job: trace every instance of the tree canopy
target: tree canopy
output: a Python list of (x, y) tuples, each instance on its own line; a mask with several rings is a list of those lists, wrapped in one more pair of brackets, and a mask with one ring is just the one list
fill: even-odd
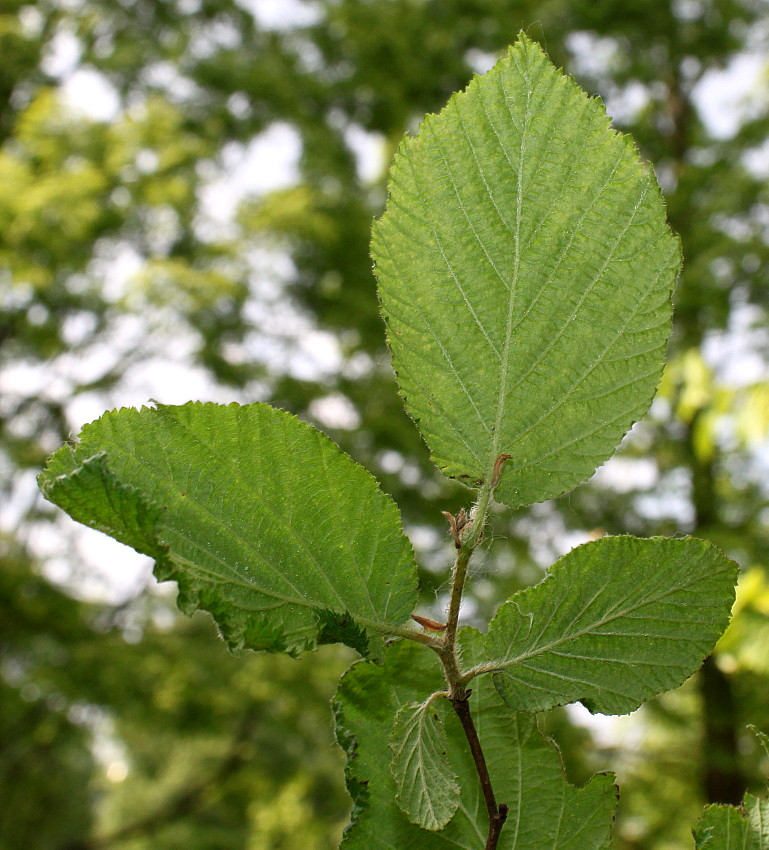
[[(369, 250), (371, 219), (383, 213), (383, 178), (400, 137), (500, 56), (522, 28), (589, 91), (602, 96), (618, 128), (632, 133), (662, 184), (668, 216), (681, 241), (685, 262), (676, 293), (670, 361), (650, 416), (632, 430), (619, 456), (573, 494), (524, 509), (499, 511), (494, 521), (512, 539), (501, 546), (491, 533), (472, 605), (484, 614), (541, 576), (542, 566), (592, 535), (629, 532), (645, 536), (687, 532), (715, 543), (742, 565), (736, 620), (700, 673), (683, 688), (643, 707), (632, 746), (604, 745), (562, 712), (549, 719), (573, 779), (610, 766), (624, 773), (619, 829), (622, 849), (691, 847), (688, 830), (703, 802), (736, 802), (761, 787), (761, 754), (746, 724), (769, 730), (769, 669), (763, 648), (769, 625), (766, 446), (769, 411), (766, 322), (769, 265), (765, 0), (666, 0), (532, 3), (527, 0), (321, 0), (280, 5), (216, 0), (85, 0), (69, 4), (6, 2), (0, 12), (0, 435), (3, 622), (0, 626), (0, 776), (13, 817), (0, 823), (0, 848), (329, 847), (337, 841), (348, 807), (326, 702), (348, 654), (323, 648), (319, 665), (254, 655), (228, 657), (203, 618), (176, 619), (164, 590), (95, 602), (87, 592), (77, 540), (32, 494), (31, 483), (51, 449), (104, 409), (128, 403), (174, 402), (182, 374), (209, 400), (270, 401), (317, 425), (372, 469), (399, 506), (416, 549), (424, 613), (442, 611), (450, 543), (440, 511), (458, 509), (465, 489), (440, 477), (400, 404), (387, 357)], [(711, 118), (712, 79), (746, 64), (756, 68), (756, 84), (729, 124)], [(231, 183), (270, 164), (259, 143), (276, 131), (297, 157), (277, 188), (253, 191)]]

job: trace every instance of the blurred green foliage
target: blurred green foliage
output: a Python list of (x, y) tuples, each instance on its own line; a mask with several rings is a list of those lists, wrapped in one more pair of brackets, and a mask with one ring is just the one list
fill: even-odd
[(175, 621), (168, 599), (150, 596), (133, 605), (117, 608), (79, 602), (34, 574), (25, 558), (4, 541), (1, 591), (4, 616), (0, 630), (0, 641), (4, 649), (2, 703), (3, 752), (0, 765), (5, 810), (0, 827), (0, 844), (3, 848), (190, 847), (293, 847), (299, 834), (307, 847), (327, 848), (337, 841), (349, 807), (341, 778), (344, 758), (331, 747), (332, 725), (329, 704), (337, 679), (351, 660), (348, 653), (327, 650), (292, 664), (283, 658), (252, 653), (238, 657), (227, 654), (206, 617)]
[[(464, 490), (438, 476), (401, 406), (386, 357), (368, 250), (369, 221), (382, 208), (384, 173), (397, 141), (525, 30), (589, 90), (604, 97), (619, 129), (632, 132), (657, 172), (685, 254), (669, 368), (650, 417), (632, 431), (617, 461), (569, 497), (519, 512), (500, 511), (484, 557), (476, 568), (471, 618), (481, 622), (511, 591), (537, 580), (556, 555), (593, 533), (691, 534), (711, 539), (744, 566), (736, 621), (701, 674), (595, 740), (563, 711), (543, 719), (560, 741), (571, 776), (583, 781), (590, 770), (614, 767), (624, 788), (618, 831), (621, 850), (685, 848), (704, 800), (738, 801), (746, 785), (760, 790), (768, 769), (745, 724), (769, 729), (767, 562), (769, 557), (767, 488), (769, 204), (765, 142), (769, 131), (767, 0), (320, 0), (281, 4), (227, 0), (84, 0), (2, 0), (0, 10), (0, 495), (2, 503), (0, 657), (0, 849), (58, 850), (101, 848), (322, 848), (334, 846), (348, 812), (327, 702), (347, 658), (326, 650), (314, 664), (264, 656), (229, 657), (204, 619), (177, 619), (169, 595), (156, 589), (112, 604), (89, 601), (71, 532), (30, 495), (30, 476), (87, 411), (133, 402), (138, 372), (174, 359), (203, 372), (217, 398), (268, 399), (314, 421), (379, 476), (401, 507), (420, 556), (426, 614), (441, 611), (450, 547), (439, 511), (466, 503)], [(276, 191), (243, 194), (231, 222), (217, 222), (210, 189), (267, 129), (295, 132), (299, 150), (297, 173)], [(733, 129), (703, 121), (713, 73), (730, 68), (745, 53), (765, 64)], [(317, 328), (335, 338), (337, 369), (297, 366), (303, 327)], [(71, 96), (71, 74), (81, 82), (106, 81), (106, 94)], [(52, 582), (51, 550), (73, 570), (68, 581)], [(361, 169), (360, 145), (378, 157), (375, 168)]]

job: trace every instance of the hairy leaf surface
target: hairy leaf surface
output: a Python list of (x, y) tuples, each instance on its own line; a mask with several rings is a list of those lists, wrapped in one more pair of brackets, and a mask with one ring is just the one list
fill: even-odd
[(573, 80), (556, 70), (539, 47), (523, 36), (494, 69), (451, 98), (441, 114), (427, 116), (416, 137), (403, 141), (390, 174), (388, 208), (373, 230), (372, 249), (394, 365), (405, 402), (432, 451), (433, 459), (447, 475), (472, 483), (489, 477), (498, 454), (511, 454), (495, 497), (515, 507), (559, 495), (586, 479), (610, 455), (629, 426), (646, 412), (661, 374), (671, 317), (670, 295), (680, 264), (680, 245), (666, 225), (664, 207), (656, 181), (629, 138), (613, 132), (600, 101), (586, 97)]
[(200, 607), (212, 612), (230, 646), (291, 652), (333, 640), (343, 641), (364, 652), (381, 652), (381, 633), (406, 621), (416, 602), (416, 572), (410, 545), (403, 534), (397, 507), (377, 486), (375, 480), (320, 432), (287, 413), (262, 404), (244, 406), (191, 403), (180, 407), (112, 411), (84, 428), (78, 443), (56, 452), (40, 479), (44, 495), (78, 519), (155, 558), (157, 578), (177, 580), (180, 590), (179, 605), (188, 612)]
[(538, 711), (581, 700), (591, 711), (609, 714), (629, 713), (650, 697), (677, 686), (697, 669), (726, 627), (733, 601), (738, 566), (707, 542), (694, 539), (642, 539), (620, 536), (608, 537), (578, 547), (556, 562), (540, 585), (519, 592), (500, 608), (489, 627), (486, 650), (489, 666), (500, 671), (493, 677), (501, 696), (510, 707), (519, 711)]
[(390, 748), (393, 754), (391, 770), (397, 789), (396, 799), (401, 809), (412, 822), (430, 830), (438, 830), (445, 826), (457, 810), (460, 799), (460, 790), (448, 759), (446, 734), (443, 720), (434, 701), (419, 704), (407, 704), (397, 712), (390, 737)]
[[(461, 793), (458, 811), (443, 830), (429, 833), (410, 822), (395, 802), (396, 787), (389, 769), (388, 735), (395, 715), (404, 703), (420, 701), (432, 690), (438, 691), (445, 685), (435, 656), (404, 640), (388, 648), (383, 668), (364, 661), (353, 666), (341, 681), (336, 704), (338, 739), (349, 755), (347, 781), (355, 803), (353, 822), (345, 834), (341, 850), (483, 850), (489, 823), (473, 760), (460, 724), (447, 700), (436, 700), (434, 706), (444, 717), (451, 768), (459, 778)], [(471, 705), (498, 802), (510, 806), (510, 816), (500, 835), (499, 850), (610, 850), (610, 832), (616, 800), (616, 789), (611, 775), (597, 775), (581, 790), (566, 782), (555, 746), (538, 733), (534, 717), (508, 712), (487, 679), (475, 681)], [(465, 663), (480, 659), (482, 635), (465, 629), (461, 636)]]

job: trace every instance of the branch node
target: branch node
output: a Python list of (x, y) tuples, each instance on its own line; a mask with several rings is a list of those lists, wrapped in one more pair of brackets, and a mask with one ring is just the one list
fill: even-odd
[(460, 533), (461, 529), (458, 524), (460, 519), (464, 513), (464, 507), (456, 518), (449, 511), (442, 511), (442, 513), (447, 519), (449, 523), (451, 535), (454, 542), (455, 548), (460, 549), (461, 547), (461, 540)]
[(412, 614), (410, 618), (426, 629), (433, 632), (444, 632), (447, 628), (446, 624), (442, 624), (430, 618), (419, 616), (421, 615)]

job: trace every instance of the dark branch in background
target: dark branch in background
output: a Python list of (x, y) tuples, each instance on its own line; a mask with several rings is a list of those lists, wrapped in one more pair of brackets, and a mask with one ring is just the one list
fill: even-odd
[[(740, 764), (737, 729), (739, 724), (731, 679), (717, 665), (712, 655), (703, 664), (698, 680), (703, 717), (702, 762), (702, 789), (708, 803), (740, 805), (747, 786)], [(687, 446), (693, 473), (693, 503), (695, 511), (694, 534), (707, 538), (710, 531), (719, 520), (716, 509), (715, 472), (712, 461), (702, 463), (694, 449), (692, 436), (697, 422), (696, 416), (687, 436)]]
[[(738, 720), (731, 678), (717, 667), (711, 655), (704, 663), (698, 679), (703, 720), (701, 787), (708, 803), (740, 804), (747, 784), (740, 764), (737, 742)], [(692, 82), (685, 84), (681, 70), (683, 56), (674, 51), (670, 58), (667, 105), (672, 128), (669, 138), (670, 155), (677, 179), (685, 172), (692, 143), (695, 112), (691, 99)], [(692, 500), (695, 516), (693, 534), (707, 539), (711, 528), (718, 524), (717, 495), (715, 489), (715, 465), (713, 460), (703, 461), (695, 451), (694, 438), (699, 413), (689, 426), (684, 439), (684, 448), (692, 473)], [(686, 307), (686, 299), (677, 311), (677, 321), (684, 344), (700, 343), (704, 334), (702, 308)], [(681, 237), (685, 253), (692, 220), (685, 216), (671, 218), (671, 223)]]
[(746, 786), (738, 764), (737, 714), (731, 681), (717, 665), (712, 655), (705, 660), (700, 673), (700, 691), (703, 703), (704, 725), (704, 740), (703, 745), (705, 760), (702, 780), (706, 797), (709, 803), (724, 803), (740, 807)]

